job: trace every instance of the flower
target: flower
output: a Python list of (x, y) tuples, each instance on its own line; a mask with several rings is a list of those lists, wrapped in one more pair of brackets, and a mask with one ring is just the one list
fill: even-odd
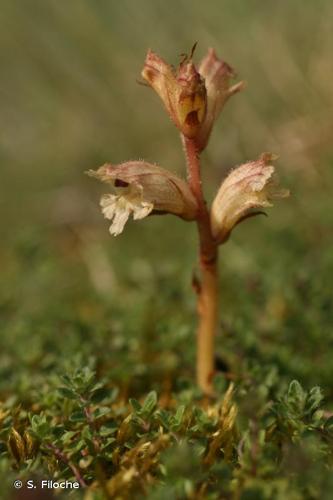
[(243, 89), (246, 85), (242, 81), (230, 87), (230, 80), (235, 78), (236, 74), (232, 68), (225, 62), (217, 57), (214, 49), (210, 48), (201, 62), (199, 66), (199, 73), (204, 78), (207, 95), (207, 110), (205, 118), (203, 122), (196, 140), (199, 151), (203, 150), (207, 145), (212, 128), (215, 121), (218, 117), (228, 99), (233, 95)]
[(197, 210), (197, 203), (186, 182), (170, 172), (158, 166), (142, 161), (131, 161), (116, 165), (105, 164), (96, 171), (90, 170), (87, 174), (104, 182), (111, 183), (116, 193), (102, 196), (100, 203), (104, 217), (112, 221), (110, 232), (115, 236), (121, 233), (131, 213), (134, 220), (142, 219), (152, 213), (172, 213), (186, 220), (192, 220), (196, 218)]
[(160, 57), (152, 51), (148, 51), (142, 73), (143, 77), (161, 98), (170, 116), (175, 124), (186, 137), (194, 140), (199, 151), (203, 150), (206, 146), (214, 123), (229, 97), (239, 91), (244, 87), (243, 81), (230, 87), (230, 80), (236, 75), (231, 67), (226, 63), (218, 59), (213, 49), (209, 49), (208, 53), (201, 62), (197, 71), (190, 56), (183, 59), (176, 71)]
[(211, 212), (211, 223), (212, 233), (215, 239), (220, 243), (226, 242), (232, 230), (238, 223), (247, 218), (262, 212), (254, 210), (273, 206), (271, 202), (274, 198), (281, 198), (289, 196), (289, 191), (284, 189), (278, 189), (277, 184), (277, 180), (274, 167), (268, 163), (275, 158), (269, 153), (264, 153), (258, 160), (246, 163), (231, 171), (221, 185), (212, 205)]
[(206, 91), (203, 79), (197, 71), (191, 60), (187, 58), (183, 60), (176, 71), (160, 57), (149, 49), (142, 72), (143, 78), (148, 82), (161, 98), (171, 118), (184, 135), (189, 138), (195, 137), (205, 116), (206, 110)]

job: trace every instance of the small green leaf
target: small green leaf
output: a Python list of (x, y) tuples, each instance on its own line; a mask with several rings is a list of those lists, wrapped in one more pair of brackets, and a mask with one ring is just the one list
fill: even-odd
[(75, 437), (76, 432), (72, 431), (67, 431), (69, 432), (66, 432), (62, 435), (61, 440), (64, 443), (70, 442), (73, 437), (74, 435)]
[(75, 400), (78, 399), (78, 395), (72, 390), (67, 388), (68, 387), (62, 387), (58, 388), (58, 393), (59, 391), (60, 395), (67, 399)]
[(130, 397), (129, 402), (132, 407), (133, 411), (137, 413), (141, 411), (142, 408), (139, 402), (135, 399)]
[(74, 412), (70, 415), (69, 420), (73, 422), (82, 422), (86, 421), (86, 416), (84, 412), (85, 411), (79, 410)]
[(293, 380), (290, 384), (288, 389), (287, 398), (288, 405), (290, 405), (291, 409), (298, 412), (302, 412), (304, 408), (306, 398), (306, 394), (299, 382), (297, 380)]
[(310, 390), (306, 400), (305, 411), (306, 414), (313, 414), (320, 406), (320, 405), (324, 398), (323, 394), (320, 387), (316, 386)]
[(109, 445), (114, 443), (116, 440), (116, 438), (110, 437), (109, 439), (108, 437), (102, 447), (103, 450), (109, 446)]
[(94, 418), (97, 419), (110, 413), (110, 411), (111, 411), (109, 407), (98, 407), (93, 413)]
[(180, 405), (177, 410), (172, 422), (171, 429), (176, 430), (179, 428), (182, 422), (185, 411), (185, 405)]
[(169, 425), (170, 415), (167, 411), (163, 409), (159, 409), (158, 412), (155, 413), (155, 418), (167, 429), (169, 429)]
[(333, 435), (333, 416), (330, 416), (326, 421), (324, 425), (324, 429)]
[(118, 427), (113, 424), (109, 425), (105, 424), (106, 425), (101, 426), (99, 430), (99, 434), (102, 436), (108, 436), (117, 432), (118, 428)]
[(31, 418), (31, 423), (32, 431), (41, 439), (45, 438), (45, 436), (49, 433), (50, 429), (50, 428), (49, 424), (45, 415), (33, 415)]
[(156, 391), (151, 391), (147, 396), (143, 404), (142, 409), (145, 415), (150, 415), (153, 411), (156, 406), (157, 402), (157, 395)]
[(106, 399), (111, 400), (113, 400), (114, 396), (114, 389), (111, 390), (103, 387), (101, 387), (93, 391), (90, 400), (94, 403), (99, 403)]

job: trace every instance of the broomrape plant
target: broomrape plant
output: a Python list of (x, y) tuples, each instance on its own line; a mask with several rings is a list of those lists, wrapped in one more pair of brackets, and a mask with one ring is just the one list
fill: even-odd
[(272, 154), (264, 153), (256, 160), (248, 162), (232, 170), (222, 183), (210, 208), (206, 204), (203, 193), (200, 166), (200, 153), (206, 148), (214, 123), (229, 98), (244, 88), (244, 81), (231, 85), (231, 81), (236, 75), (228, 64), (217, 57), (214, 50), (210, 49), (197, 68), (192, 61), (195, 46), (189, 56), (184, 56), (176, 70), (149, 49), (142, 72), (142, 77), (159, 95), (169, 116), (179, 130), (186, 157), (187, 182), (166, 169), (143, 161), (131, 161), (116, 165), (107, 163), (94, 172), (89, 170), (88, 174), (112, 186), (113, 193), (102, 196), (100, 203), (104, 217), (111, 221), (110, 232), (115, 236), (121, 233), (131, 214), (135, 221), (154, 214), (174, 214), (187, 221), (195, 221), (198, 229), (199, 241), (200, 280), (196, 281), (198, 321), (197, 344), (197, 383), (206, 395), (213, 395), (212, 382), (214, 371), (214, 340), (218, 322), (218, 247), (227, 241), (234, 227), (246, 218), (262, 213), (262, 208), (271, 207), (273, 199), (288, 196), (289, 192), (278, 188), (275, 170), (271, 163), (275, 159)]

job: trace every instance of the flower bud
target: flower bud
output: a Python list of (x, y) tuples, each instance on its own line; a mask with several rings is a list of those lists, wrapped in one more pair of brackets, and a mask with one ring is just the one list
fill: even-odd
[(190, 58), (187, 58), (181, 63), (176, 71), (160, 57), (151, 51), (148, 52), (142, 72), (142, 76), (157, 93), (162, 100), (171, 118), (175, 124), (184, 135), (189, 138), (194, 138), (197, 134), (204, 119), (206, 112), (206, 91), (203, 79), (198, 72)]
[(238, 223), (247, 218), (262, 212), (255, 210), (272, 206), (271, 201), (275, 198), (281, 198), (289, 196), (289, 191), (277, 188), (277, 180), (274, 167), (268, 163), (273, 159), (273, 155), (265, 152), (258, 160), (246, 163), (231, 171), (222, 184), (213, 202), (211, 210), (211, 227), (214, 238), (220, 243), (226, 242), (232, 230)]
[(227, 100), (233, 95), (243, 89), (245, 85), (244, 82), (240, 82), (230, 87), (230, 82), (236, 75), (233, 69), (225, 62), (217, 58), (214, 49), (210, 48), (208, 52), (199, 65), (199, 73), (204, 78), (207, 95), (207, 110), (205, 118), (196, 141), (199, 151), (203, 150), (207, 145), (212, 128), (215, 121), (218, 117)]
[(148, 52), (142, 73), (143, 77), (161, 98), (170, 116), (178, 128), (186, 137), (194, 140), (199, 151), (203, 150), (206, 146), (214, 123), (229, 97), (239, 91), (244, 87), (243, 81), (231, 87), (230, 82), (235, 76), (233, 69), (226, 63), (218, 59), (213, 49), (210, 49), (197, 70), (190, 57), (186, 57), (180, 64), (176, 71), (160, 57), (151, 51)]
[(104, 182), (110, 183), (114, 187), (115, 194), (109, 194), (102, 196), (100, 204), (105, 218), (112, 220), (110, 231), (115, 236), (121, 233), (131, 213), (134, 220), (141, 219), (152, 213), (172, 213), (186, 220), (192, 220), (196, 218), (197, 210), (197, 203), (187, 183), (167, 170), (143, 161), (131, 161), (116, 165), (106, 164), (96, 171), (90, 170), (88, 174)]

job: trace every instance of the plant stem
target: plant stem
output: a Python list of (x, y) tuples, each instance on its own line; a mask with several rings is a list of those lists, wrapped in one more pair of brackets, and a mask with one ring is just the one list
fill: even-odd
[(193, 140), (186, 138), (182, 136), (183, 143), (187, 161), (188, 179), (189, 184), (198, 204), (197, 224), (199, 236), (199, 245), (200, 251), (199, 258), (201, 278), (200, 282), (195, 284), (195, 288), (197, 293), (197, 306), (199, 321), (197, 335), (197, 382), (200, 388), (208, 395), (213, 395), (212, 380), (214, 372), (214, 343), (218, 320), (218, 247), (212, 235), (209, 212), (206, 205), (202, 189), (199, 154)]
[(87, 487), (87, 485), (82, 476), (79, 470), (67, 457), (61, 450), (51, 443), (46, 445), (49, 449), (53, 451), (56, 457), (69, 467), (72, 471), (75, 477), (81, 486), (82, 487)]

